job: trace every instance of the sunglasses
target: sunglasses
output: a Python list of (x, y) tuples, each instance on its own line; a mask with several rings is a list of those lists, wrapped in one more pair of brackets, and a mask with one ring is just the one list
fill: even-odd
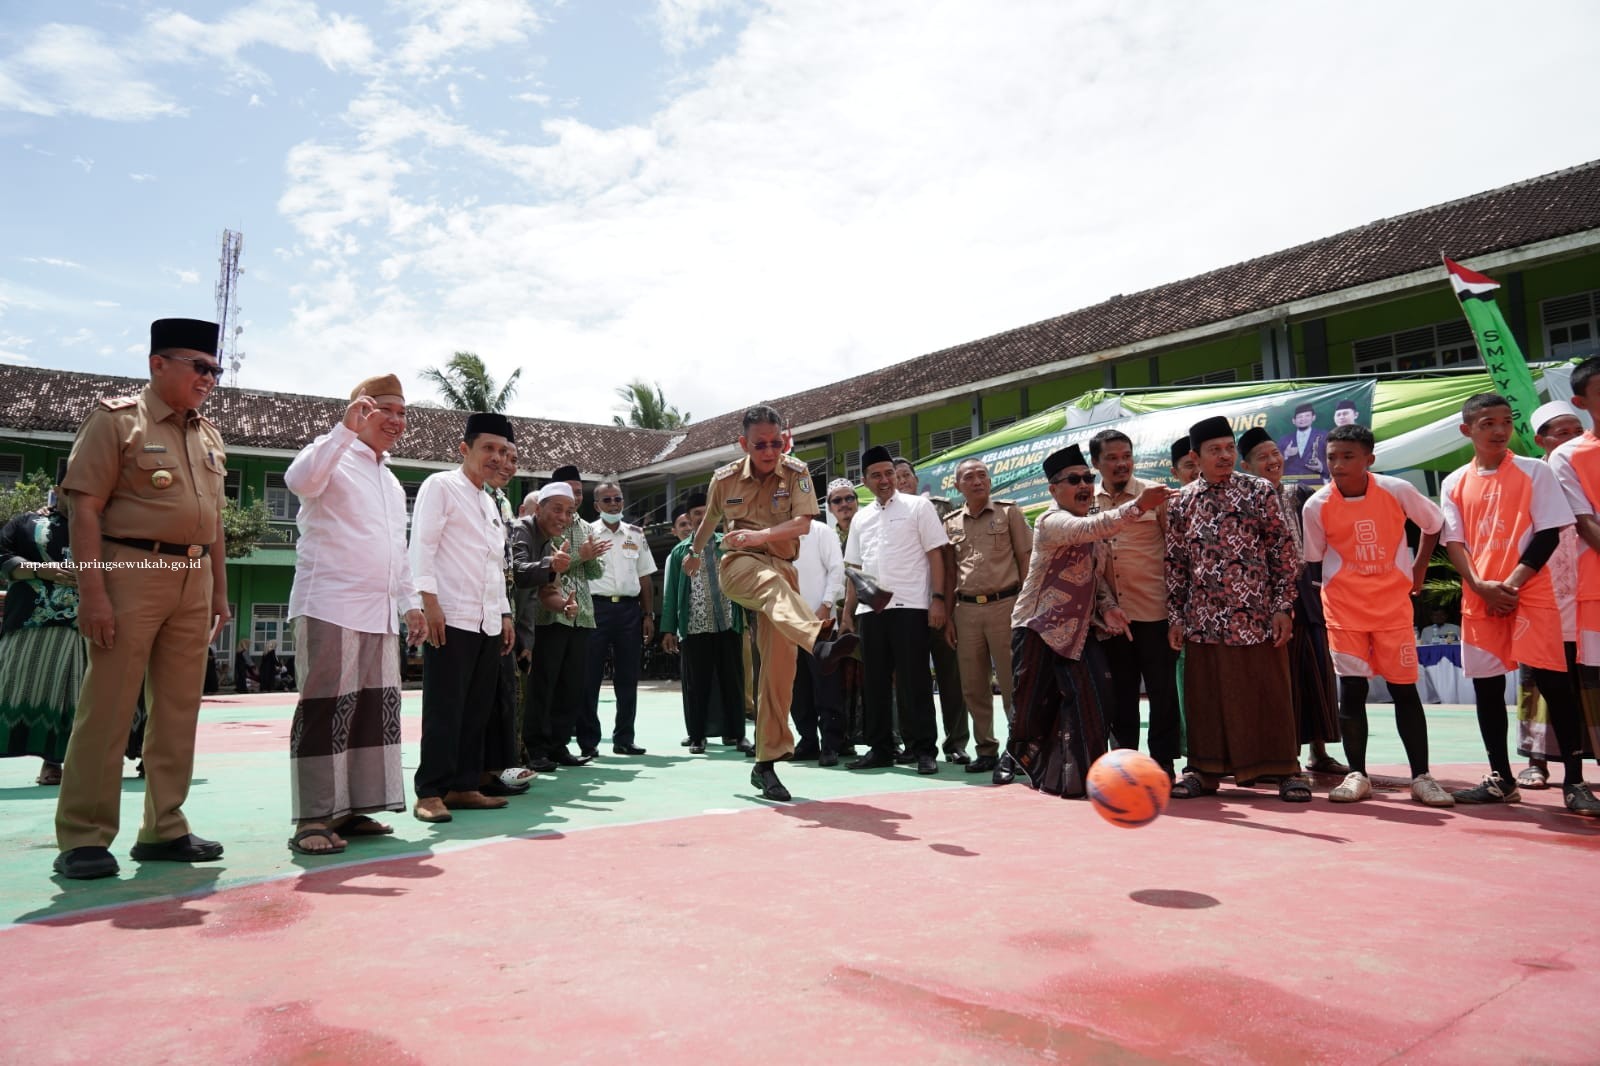
[(225, 371), (223, 366), (189, 357), (171, 355), (163, 356), (163, 358), (188, 364), (196, 374), (207, 375), (219, 380)]
[(830, 497), (827, 502), (831, 505), (841, 505), (853, 502), (858, 502), (858, 498), (854, 495), (846, 496)]
[(1064, 483), (1070, 486), (1087, 485), (1093, 485), (1096, 480), (1096, 473), (1081, 474), (1071, 473), (1050, 480), (1051, 485)]
[(596, 497), (596, 502), (609, 504), (612, 503), (622, 503), (624, 499), (620, 496), (603, 496), (599, 497)]

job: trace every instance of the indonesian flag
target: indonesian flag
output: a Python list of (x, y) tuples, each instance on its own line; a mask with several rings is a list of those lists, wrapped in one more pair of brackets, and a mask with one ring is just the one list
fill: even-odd
[(1442, 257), (1454, 291), (1458, 298), (1463, 300), (1473, 297), (1483, 297), (1499, 288), (1499, 284), (1487, 276), (1469, 269), (1451, 260), (1447, 257)]

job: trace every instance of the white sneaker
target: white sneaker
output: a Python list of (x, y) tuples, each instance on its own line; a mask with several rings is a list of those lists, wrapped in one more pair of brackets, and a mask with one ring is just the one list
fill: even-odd
[(1417, 802), (1427, 806), (1443, 808), (1455, 806), (1455, 798), (1433, 779), (1431, 775), (1426, 773), (1417, 776), (1412, 782), (1410, 787), (1412, 798)]
[(1372, 796), (1372, 787), (1368, 776), (1358, 771), (1352, 771), (1345, 776), (1343, 781), (1329, 792), (1329, 801), (1337, 803), (1350, 803), (1368, 799)]

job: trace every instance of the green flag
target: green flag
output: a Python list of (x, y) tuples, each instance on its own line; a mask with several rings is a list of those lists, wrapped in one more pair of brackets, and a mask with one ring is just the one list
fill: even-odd
[(1534, 441), (1534, 430), (1529, 424), (1529, 418), (1539, 405), (1538, 395), (1529, 367), (1493, 296), (1500, 283), (1443, 257), (1450, 281), (1475, 336), (1479, 352), (1497, 391), (1510, 401), (1516, 432), (1515, 449), (1528, 456), (1539, 457), (1542, 453)]

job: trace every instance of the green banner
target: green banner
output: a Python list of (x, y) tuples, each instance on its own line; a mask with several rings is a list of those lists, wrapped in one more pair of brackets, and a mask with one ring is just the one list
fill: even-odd
[(1530, 368), (1503, 316), (1494, 295), (1500, 286), (1492, 279), (1444, 258), (1447, 275), (1461, 304), (1463, 312), (1475, 336), (1479, 353), (1497, 392), (1508, 400), (1512, 409), (1516, 434), (1513, 447), (1526, 456), (1541, 457), (1543, 453), (1534, 440), (1534, 427), (1529, 426), (1529, 419), (1540, 403)]
[[(1371, 425), (1375, 383), (1368, 380), (1303, 387), (1269, 383), (1232, 389), (1230, 398), (1199, 402), (1191, 391), (1123, 396), (1119, 415), (1069, 427), (1067, 413), (1074, 405), (1056, 408), (937, 457), (919, 467), (919, 482), (934, 495), (956, 499), (955, 470), (962, 458), (977, 457), (990, 468), (993, 496), (1019, 503), (1032, 513), (1050, 502), (1040, 463), (1058, 449), (1077, 443), (1088, 457), (1089, 439), (1102, 430), (1115, 428), (1132, 439), (1137, 477), (1172, 484), (1170, 447), (1198, 420), (1218, 414), (1228, 418), (1237, 434), (1257, 425), (1266, 429), (1285, 455), (1285, 479), (1321, 485), (1326, 479), (1326, 430), (1346, 420)], [(1095, 409), (1105, 411), (1103, 396)]]

